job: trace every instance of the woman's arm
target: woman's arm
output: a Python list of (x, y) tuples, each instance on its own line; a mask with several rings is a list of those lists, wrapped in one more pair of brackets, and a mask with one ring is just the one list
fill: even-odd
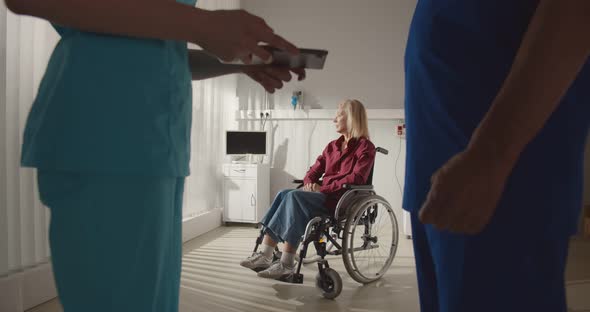
[(326, 194), (336, 192), (342, 189), (345, 184), (358, 185), (365, 184), (367, 180), (374, 163), (376, 152), (375, 147), (366, 141), (363, 145), (359, 146), (355, 153), (358, 158), (356, 163), (351, 173), (340, 179), (332, 181), (330, 184), (325, 184), (320, 187), (319, 191)]
[(193, 80), (200, 80), (212, 78), (228, 74), (241, 73), (245, 74), (262, 85), (268, 93), (274, 93), (275, 89), (280, 89), (283, 85), (283, 81), (287, 82), (291, 80), (291, 71), (298, 75), (299, 80), (305, 79), (305, 70), (301, 68), (295, 68), (291, 69), (284, 67), (279, 67), (267, 65), (234, 65), (221, 63), (217, 58), (202, 50), (197, 50), (189, 49), (189, 63), (191, 70)]
[(329, 144), (324, 150), (321, 155), (319, 155), (315, 163), (311, 166), (306, 175), (304, 179), (304, 184), (306, 185), (310, 184), (317, 183), (324, 173), (325, 172), (326, 164), (326, 152), (329, 146)]
[(71, 0), (5, 0), (8, 8), (18, 14), (29, 15), (45, 19), (59, 25), (70, 27), (84, 31), (144, 38), (179, 40), (195, 43), (214, 55), (226, 61), (231, 61), (238, 58), (249, 64), (252, 53), (265, 60), (270, 57), (269, 52), (259, 46), (260, 42), (298, 54), (297, 48), (279, 36), (260, 18), (242, 10), (226, 11), (208, 11), (192, 7), (169, 0), (107, 0), (93, 1)]
[(153, 0), (110, 0), (92, 1), (70, 0), (5, 0), (7, 7), (14, 13), (42, 18), (57, 24), (91, 32), (129, 36), (134, 37), (177, 40), (193, 42), (200, 35), (196, 32), (203, 30), (204, 11), (199, 9), (186, 6), (175, 1)]
[(239, 65), (227, 64), (221, 63), (217, 58), (202, 50), (197, 50), (189, 49), (189, 66), (191, 70), (193, 80), (201, 80), (229, 74), (240, 73), (243, 66)]
[[(525, 147), (536, 136), (559, 105), (562, 98), (590, 56), (590, 0), (544, 0), (540, 3), (524, 38), (508, 77), (489, 111), (474, 133), (467, 149), (447, 162), (433, 177), (431, 190), (421, 212), (422, 222), (433, 224), (439, 228), (466, 233), (476, 233), (482, 230), (492, 217), (503, 191), (507, 179)], [(578, 103), (578, 105), (590, 105), (590, 103)]]

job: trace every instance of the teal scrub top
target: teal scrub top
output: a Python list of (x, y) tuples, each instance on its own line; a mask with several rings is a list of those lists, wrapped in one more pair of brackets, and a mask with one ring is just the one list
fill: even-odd
[[(167, 40), (143, 39), (86, 32), (70, 28), (55, 26), (61, 37), (50, 59), (36, 98), (28, 117), (24, 133), (21, 164), (26, 167), (35, 167), (40, 169), (105, 174), (126, 174), (158, 176), (187, 176), (189, 172), (190, 146), (190, 133), (192, 113), (192, 96), (191, 75), (188, 64), (188, 51), (186, 42)], [(197, 0), (178, 0), (183, 4), (194, 6)]]

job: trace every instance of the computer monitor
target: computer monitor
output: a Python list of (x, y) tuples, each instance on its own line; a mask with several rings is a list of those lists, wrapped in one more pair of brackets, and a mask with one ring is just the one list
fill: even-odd
[(264, 131), (226, 131), (226, 155), (267, 155), (267, 150), (266, 146), (267, 140), (267, 133)]

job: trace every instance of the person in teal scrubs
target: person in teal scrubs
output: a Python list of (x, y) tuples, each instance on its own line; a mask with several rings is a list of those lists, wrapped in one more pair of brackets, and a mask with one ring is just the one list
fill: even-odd
[[(61, 37), (52, 55), (27, 121), (22, 148), (22, 166), (37, 168), (39, 192), (42, 201), (51, 210), (50, 241), (52, 261), (58, 293), (65, 312), (88, 311), (177, 311), (180, 279), (182, 197), (185, 177), (189, 174), (191, 111), (191, 79), (204, 79), (225, 74), (243, 72), (272, 92), (291, 79), (291, 70), (302, 79), (305, 73), (302, 69), (291, 69), (262, 66), (239, 67), (222, 64), (219, 59), (226, 61), (239, 60), (249, 63), (253, 55), (267, 61), (271, 55), (258, 44), (263, 43), (298, 54), (295, 46), (279, 36), (260, 18), (241, 10), (208, 11), (195, 8), (195, 0), (163, 1), (113, 0), (87, 1), (45, 0), (6, 0), (7, 7), (15, 13), (39, 17), (52, 22)], [(187, 42), (196, 43), (205, 50), (188, 53)]]

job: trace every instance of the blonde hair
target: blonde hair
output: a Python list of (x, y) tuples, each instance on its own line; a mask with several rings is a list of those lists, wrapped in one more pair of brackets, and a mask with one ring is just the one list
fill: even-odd
[(349, 99), (340, 104), (343, 111), (345, 112), (347, 120), (347, 128), (349, 133), (352, 137), (357, 139), (362, 138), (369, 139), (368, 120), (366, 112), (364, 106), (361, 102), (357, 100), (353, 100)]

